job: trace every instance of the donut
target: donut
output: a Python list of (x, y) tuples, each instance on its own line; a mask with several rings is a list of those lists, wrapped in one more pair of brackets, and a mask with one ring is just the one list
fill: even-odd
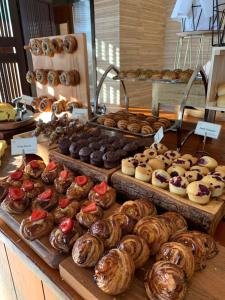
[(73, 36), (67, 35), (69, 36), (66, 36), (63, 40), (63, 49), (65, 53), (74, 53), (72, 52), (76, 51), (78, 45), (77, 42), (76, 38)]

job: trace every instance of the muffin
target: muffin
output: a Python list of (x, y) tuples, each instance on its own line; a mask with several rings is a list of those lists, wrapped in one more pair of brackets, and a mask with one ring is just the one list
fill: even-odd
[(154, 158), (155, 159), (150, 159), (148, 162), (148, 166), (149, 164), (152, 169), (152, 170), (163, 169), (164, 171), (165, 167), (165, 163), (161, 160)]
[(154, 143), (149, 147), (156, 150), (158, 154), (164, 154), (168, 149), (166, 146), (160, 143)]
[(144, 163), (139, 163), (135, 170), (135, 178), (145, 182), (150, 182), (152, 174), (152, 170), (150, 166), (148, 164)]
[(102, 160), (103, 153), (100, 151), (95, 151), (91, 153), (90, 158), (90, 162), (91, 164), (99, 167), (103, 165), (103, 158)]
[(122, 159), (126, 158), (128, 155), (128, 154), (125, 150), (121, 149), (119, 149), (115, 151), (115, 155), (118, 157), (119, 161)]
[(101, 145), (100, 143), (95, 141), (96, 142), (92, 142), (87, 146), (93, 151), (95, 151), (100, 149)]
[(180, 166), (186, 170), (190, 169), (191, 165), (191, 162), (189, 160), (181, 158), (177, 158), (179, 159), (175, 159), (172, 164), (174, 166)]
[(91, 154), (93, 150), (91, 148), (87, 147), (82, 147), (79, 152), (79, 156), (81, 161), (88, 163), (89, 163), (90, 159), (90, 154)]
[(201, 175), (201, 173), (197, 171), (186, 171), (184, 177), (185, 175), (186, 180), (187, 179), (189, 183), (196, 181), (200, 181), (203, 177), (203, 175)]
[(157, 153), (156, 149), (150, 148), (147, 149), (142, 153), (147, 156), (148, 159), (151, 159), (156, 158), (157, 154)]
[(218, 180), (224, 182), (225, 184), (225, 172), (221, 171), (218, 171), (211, 173), (212, 176)]
[(158, 155), (157, 154), (156, 159), (158, 159), (164, 162), (167, 169), (172, 163), (172, 161), (165, 156), (161, 154), (162, 155)]
[(189, 169), (192, 171), (198, 171), (201, 175), (206, 176), (208, 173), (209, 175), (209, 169), (205, 167), (201, 166), (193, 166)]
[(222, 196), (225, 185), (223, 182), (217, 179), (212, 175), (208, 175), (204, 177), (203, 176), (202, 182), (208, 184), (209, 188), (211, 191), (211, 197), (217, 197)]
[(165, 170), (159, 169), (157, 170), (155, 170), (152, 175), (152, 185), (156, 186), (160, 188), (167, 189), (169, 184), (170, 176)]
[(78, 158), (79, 160), (79, 152), (82, 147), (83, 146), (78, 146), (77, 143), (72, 143), (69, 148), (70, 156), (74, 158)]
[(214, 170), (218, 165), (217, 161), (213, 158), (208, 156), (205, 156), (201, 157), (198, 161), (198, 165), (201, 166), (208, 168), (210, 171)]
[(184, 176), (184, 175), (186, 171), (183, 167), (179, 166), (172, 166), (168, 168), (167, 171), (168, 173), (171, 177)]
[(225, 166), (223, 165), (218, 165), (215, 169), (216, 172), (225, 172)]
[(131, 155), (134, 155), (137, 151), (139, 147), (138, 143), (136, 141), (132, 141), (134, 142), (131, 142), (127, 144), (123, 147), (123, 151), (124, 150)]
[(149, 159), (145, 154), (141, 153), (136, 153), (138, 154), (135, 154), (134, 158), (140, 163), (147, 163)]
[(135, 158), (131, 157), (130, 158), (124, 159), (122, 160), (121, 165), (121, 169), (122, 173), (127, 175), (130, 176), (134, 176), (135, 174), (135, 168), (137, 167), (138, 163), (138, 162)]
[(107, 169), (109, 169), (117, 167), (120, 163), (120, 161), (118, 157), (115, 152), (111, 151), (107, 151), (109, 152), (106, 152), (103, 156), (104, 167)]
[(67, 155), (70, 153), (69, 150), (71, 143), (70, 139), (66, 137), (59, 139), (58, 143), (58, 147), (61, 153)]
[(164, 155), (171, 160), (173, 160), (178, 159), (181, 155), (178, 151), (174, 150), (169, 150), (167, 151), (166, 151)]
[(104, 153), (108, 151), (113, 151), (113, 148), (111, 144), (104, 144), (106, 145), (102, 145), (100, 148), (100, 150), (103, 154)]
[(190, 183), (187, 187), (187, 193), (190, 201), (192, 201), (199, 204), (207, 204), (210, 200), (211, 192), (209, 188), (209, 185), (201, 181), (197, 181)]
[(191, 162), (191, 166), (196, 164), (198, 160), (198, 159), (190, 154), (185, 154), (180, 157), (187, 160), (189, 160)]
[(169, 180), (169, 189), (171, 193), (176, 194), (180, 196), (185, 196), (186, 194), (186, 189), (189, 183), (187, 179), (185, 177), (177, 176), (178, 177), (174, 177)]

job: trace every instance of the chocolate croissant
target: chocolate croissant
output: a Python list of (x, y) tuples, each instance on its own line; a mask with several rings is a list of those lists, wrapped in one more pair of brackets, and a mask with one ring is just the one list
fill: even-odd
[(6, 197), (1, 204), (1, 208), (11, 214), (20, 214), (22, 213), (28, 208), (29, 204), (29, 199), (23, 189), (22, 189), (18, 187), (9, 187), (7, 196)]
[(151, 255), (155, 255), (158, 251), (161, 245), (166, 242), (168, 241), (169, 235), (168, 229), (165, 223), (165, 222), (158, 217), (147, 216), (138, 221), (134, 228), (134, 233), (144, 238), (147, 242), (149, 246), (151, 253)]
[(154, 300), (158, 299), (163, 300), (180, 300), (184, 299), (187, 290), (187, 286), (184, 271), (180, 267), (170, 262), (160, 261), (157, 262), (150, 268), (145, 277), (144, 283), (147, 295), (149, 299)]
[(158, 253), (156, 257), (156, 261), (168, 261), (177, 265), (182, 268), (185, 274), (187, 279), (190, 280), (194, 273), (195, 269), (195, 264), (194, 257), (190, 248), (187, 247), (180, 243), (174, 242), (170, 242), (163, 244), (160, 248)]
[(127, 252), (116, 249), (112, 249), (104, 256), (100, 259), (95, 268), (95, 272), (94, 279), (98, 287), (105, 293), (111, 295), (117, 295), (127, 290), (130, 286), (132, 282), (134, 276), (135, 266), (133, 260)]
[(194, 234), (190, 231), (186, 231), (178, 234), (173, 237), (172, 241), (180, 243), (191, 249), (194, 257), (195, 263), (195, 270), (197, 271), (205, 268), (206, 264), (207, 252), (203, 241), (199, 235)]
[(92, 224), (96, 222), (98, 220), (102, 219), (103, 215), (103, 211), (95, 202), (91, 201), (85, 201), (83, 204), (79, 213), (77, 213), (76, 218), (79, 223), (80, 224), (85, 227), (88, 228), (90, 228)]
[(96, 236), (86, 233), (86, 234), (80, 237), (75, 243), (73, 247), (72, 254), (73, 261), (79, 266), (82, 267), (94, 267), (100, 258), (103, 254), (104, 250), (104, 245), (101, 239), (100, 239)]
[(166, 222), (166, 223), (169, 229), (170, 227), (170, 237), (174, 235), (175, 233), (179, 233), (187, 230), (188, 226), (186, 221), (182, 215), (178, 213), (174, 212), (166, 212), (159, 216)]
[(127, 215), (123, 213), (116, 213), (109, 217), (109, 219), (110, 219), (119, 224), (120, 224), (122, 231), (122, 235), (128, 234), (132, 232), (135, 224), (136, 222), (131, 218)]
[(146, 216), (155, 215), (157, 214), (156, 208), (155, 208), (154, 204), (147, 200), (143, 199), (140, 199), (132, 201), (134, 200), (127, 201), (121, 206), (119, 210), (120, 212), (125, 214), (137, 221)]
[(32, 211), (39, 209), (43, 209), (44, 210), (49, 211), (57, 205), (58, 199), (56, 193), (51, 189), (47, 189), (36, 198), (32, 203)]
[(110, 207), (116, 200), (116, 190), (108, 185), (106, 182), (103, 182), (99, 184), (94, 186), (89, 193), (88, 197), (90, 201), (95, 201), (97, 205), (98, 205), (104, 209), (106, 209)]
[(210, 259), (214, 257), (218, 254), (218, 250), (217, 245), (213, 237), (208, 234), (197, 231), (191, 231), (192, 233), (193, 234), (197, 236), (201, 239), (204, 244), (206, 251), (206, 255), (207, 259)]
[(36, 81), (39, 82), (39, 83), (44, 85), (47, 84), (47, 71), (45, 70), (39, 69), (35, 71)]
[(90, 233), (98, 237), (103, 240), (105, 248), (108, 249), (112, 248), (116, 246), (120, 240), (122, 235), (122, 231), (120, 225), (113, 220), (109, 219), (105, 219), (103, 220), (99, 220), (94, 223), (90, 228)]
[(118, 246), (118, 249), (126, 251), (131, 257), (133, 260), (136, 268), (142, 268), (150, 257), (150, 251), (147, 243), (142, 237), (135, 235), (127, 235), (123, 237)]

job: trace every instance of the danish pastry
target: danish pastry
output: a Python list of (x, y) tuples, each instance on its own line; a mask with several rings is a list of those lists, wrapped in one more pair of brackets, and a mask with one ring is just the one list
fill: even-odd
[(27, 48), (25, 45), (25, 49), (28, 48), (26, 49), (30, 49), (31, 53), (36, 56), (43, 55), (42, 44), (42, 40), (38, 39), (31, 39), (29, 43), (29, 45)]
[(207, 259), (210, 259), (216, 256), (218, 252), (217, 244), (216, 243), (213, 237), (208, 234), (197, 231), (191, 231), (192, 234), (197, 236), (201, 239), (204, 244), (206, 251), (206, 255)]
[(99, 184), (94, 186), (89, 193), (88, 197), (90, 201), (95, 201), (97, 205), (98, 205), (104, 209), (106, 209), (110, 207), (116, 200), (116, 190), (108, 185), (106, 182), (103, 182)]
[(104, 122), (104, 126), (111, 127), (115, 127), (116, 126), (116, 122), (112, 119), (107, 117), (108, 118), (105, 118)]
[(96, 206), (96, 202), (92, 201), (85, 201), (83, 204), (79, 213), (77, 213), (76, 218), (79, 223), (80, 224), (86, 228), (90, 228), (92, 224), (101, 219), (102, 219), (103, 215), (103, 210), (97, 204)]
[[(51, 184), (55, 182), (54, 181), (58, 176), (58, 175), (62, 169), (62, 166), (59, 164), (53, 161), (50, 161), (46, 167), (43, 171), (41, 175), (42, 180), (47, 184)], [(69, 171), (68, 174), (69, 176)], [(63, 174), (65, 175), (64, 172)]]
[(62, 112), (66, 111), (67, 103), (67, 101), (63, 99), (53, 102), (52, 106), (51, 108), (53, 113), (58, 114), (62, 113)]
[(1, 208), (11, 214), (20, 214), (26, 210), (29, 204), (29, 199), (23, 189), (22, 189), (18, 187), (9, 187), (7, 196), (6, 197), (1, 204)]
[(166, 223), (168, 223), (171, 230), (170, 238), (175, 234), (180, 233), (186, 231), (188, 227), (187, 223), (185, 219), (181, 214), (174, 212), (166, 212), (159, 216), (164, 219)]
[(89, 177), (85, 176), (77, 176), (72, 183), (68, 189), (66, 194), (69, 199), (77, 200), (79, 201), (87, 197), (89, 193), (89, 192), (93, 186), (93, 182), (92, 181)]
[(22, 186), (23, 180), (28, 179), (29, 177), (29, 175), (22, 170), (20, 169), (19, 169), (15, 171), (11, 173), (10, 173), (6, 181), (6, 184), (11, 186), (20, 187)]
[(52, 211), (52, 215), (53, 213), (55, 223), (58, 224), (62, 222), (64, 218), (71, 218), (73, 219), (76, 215), (78, 211), (80, 206), (79, 202), (75, 201), (71, 201), (67, 198), (60, 198), (58, 202), (58, 206)]
[(117, 122), (117, 127), (122, 130), (126, 130), (127, 129), (128, 121), (126, 120), (122, 120), (124, 119), (120, 120)]
[(60, 38), (55, 38), (51, 40), (52, 43), (54, 47), (54, 52), (57, 53), (61, 53), (63, 50), (63, 40)]
[(62, 194), (66, 193), (68, 187), (72, 184), (74, 177), (74, 176), (70, 170), (66, 169), (64, 169), (64, 170), (60, 172), (58, 178), (55, 178), (54, 181), (54, 185), (57, 192)]
[(43, 98), (42, 98), (39, 104), (38, 109), (41, 112), (50, 112), (52, 109), (52, 102), (53, 102), (51, 98), (45, 97)]
[(145, 125), (141, 127), (141, 133), (145, 135), (153, 134), (154, 133), (154, 129), (149, 125)]
[(34, 182), (29, 179), (25, 179), (22, 184), (22, 187), (21, 187), (26, 194), (26, 197), (30, 199), (33, 199), (43, 192), (44, 188), (44, 186), (42, 182), (40, 181), (34, 181)]
[(127, 215), (123, 213), (117, 212), (119, 213), (115, 213), (111, 216), (108, 218), (119, 224), (122, 230), (122, 235), (128, 234), (132, 232), (135, 224), (136, 223), (134, 219)]
[(26, 174), (32, 178), (36, 179), (40, 177), (46, 166), (44, 162), (41, 160), (32, 160), (26, 165), (24, 170), (25, 174)]
[(51, 189), (47, 189), (39, 195), (38, 196), (32, 203), (32, 211), (36, 210), (41, 209), (48, 211), (49, 211), (56, 206), (58, 201), (56, 193)]
[(133, 133), (139, 133), (141, 129), (141, 127), (139, 123), (131, 122), (132, 123), (128, 123), (127, 128), (127, 130)]

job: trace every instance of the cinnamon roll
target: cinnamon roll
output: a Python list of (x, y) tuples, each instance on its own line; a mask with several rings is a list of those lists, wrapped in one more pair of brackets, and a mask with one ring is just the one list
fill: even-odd
[(33, 199), (43, 192), (44, 188), (44, 186), (42, 182), (40, 181), (36, 181), (34, 182), (28, 179), (27, 179), (23, 181), (22, 188), (25, 193), (26, 193), (26, 197), (30, 199)]
[(58, 193), (62, 193), (62, 194), (66, 193), (67, 190), (70, 185), (72, 184), (74, 177), (73, 173), (67, 169), (65, 169), (59, 173), (59, 177), (57, 178), (55, 178), (54, 183), (55, 188)]
[(161, 218), (157, 217), (147, 216), (138, 221), (134, 228), (134, 233), (144, 238), (148, 244), (150, 249), (151, 255), (155, 255), (158, 251), (161, 245), (166, 242), (168, 241), (169, 235), (168, 229), (165, 223)]
[(35, 76), (35, 72), (31, 71), (28, 71), (26, 74), (26, 81), (31, 84), (35, 84), (36, 80)]
[(39, 82), (39, 83), (44, 85), (47, 84), (47, 71), (45, 70), (39, 69), (35, 71), (36, 81)]
[(72, 70), (74, 71), (65, 71), (60, 74), (59, 79), (61, 84), (65, 86), (75, 86), (79, 84), (80, 82), (80, 75), (78, 71), (76, 70)]
[(187, 286), (184, 271), (180, 267), (173, 263), (164, 261), (160, 261), (155, 263), (154, 263), (153, 267), (149, 269), (145, 277), (144, 283), (147, 295), (150, 300), (169, 300), (167, 299), (176, 300), (180, 300), (184, 299), (187, 290)]
[(113, 220), (109, 219), (105, 219), (103, 220), (99, 220), (94, 223), (90, 228), (90, 233), (98, 237), (103, 240), (105, 248), (109, 249), (115, 247), (118, 243), (120, 240), (122, 235), (122, 231), (119, 223), (117, 223)]
[(75, 201), (71, 201), (67, 198), (60, 198), (58, 202), (58, 206), (53, 210), (52, 215), (53, 213), (55, 223), (57, 224), (61, 223), (63, 219), (68, 218), (74, 218), (76, 215), (78, 211), (80, 204), (79, 206), (79, 202)]
[(65, 53), (72, 53), (76, 50), (78, 46), (76, 38), (73, 36), (69, 35), (65, 37), (64, 36), (63, 43), (63, 49)]
[(218, 250), (217, 245), (213, 237), (208, 234), (197, 231), (191, 231), (192, 234), (196, 235), (201, 239), (204, 244), (206, 251), (206, 255), (207, 259), (210, 259), (214, 257), (218, 254)]
[(83, 199), (87, 197), (89, 192), (93, 186), (93, 182), (92, 182), (91, 178), (90, 178), (86, 176), (77, 176), (72, 183), (68, 189), (66, 194), (69, 199), (79, 200), (78, 201)]
[(9, 187), (7, 196), (6, 197), (1, 204), (1, 208), (11, 214), (20, 214), (26, 210), (28, 208), (29, 204), (29, 199), (26, 195), (26, 194), (21, 188), (17, 187)]
[(96, 236), (86, 233), (78, 239), (77, 240), (73, 246), (72, 255), (73, 260), (78, 266), (83, 267), (94, 267), (100, 258), (103, 254), (104, 250), (104, 245), (101, 239), (100, 239)]
[(187, 279), (190, 280), (194, 273), (195, 268), (195, 264), (194, 257), (190, 248), (187, 247), (180, 243), (174, 242), (170, 242), (163, 244), (160, 248), (158, 253), (156, 257), (156, 261), (168, 261), (177, 265), (182, 268), (185, 274)]
[(123, 237), (118, 246), (119, 249), (125, 251), (130, 255), (134, 262), (136, 270), (138, 268), (142, 268), (150, 257), (150, 251), (147, 243), (142, 237), (135, 235), (127, 235)]
[(41, 175), (42, 180), (47, 184), (52, 184), (57, 177), (59, 173), (62, 169), (62, 166), (59, 164), (53, 161), (50, 161), (46, 167), (43, 171)]
[(95, 203), (104, 209), (105, 209), (109, 208), (116, 200), (116, 190), (108, 185), (106, 182), (103, 182), (99, 184), (94, 186), (91, 191), (90, 191), (88, 196), (89, 200), (93, 201), (97, 202)]
[(38, 196), (32, 203), (32, 211), (39, 209), (47, 210), (48, 211), (55, 207), (56, 206), (58, 201), (56, 193), (51, 189), (49, 188), (39, 195)]
[(107, 294), (113, 295), (117, 295), (127, 290), (130, 286), (134, 276), (135, 267), (134, 263), (132, 259), (127, 252), (116, 249), (112, 249), (104, 256), (100, 259), (95, 268), (95, 272), (94, 279), (97, 285), (101, 290)]
[(59, 79), (59, 75), (58, 71), (52, 70), (50, 70), (47, 75), (48, 85), (52, 87), (53, 87), (57, 86), (60, 82)]
[(194, 235), (191, 231), (187, 231), (178, 234), (173, 237), (172, 241), (180, 243), (191, 249), (194, 256), (195, 264), (195, 269), (196, 271), (205, 268), (206, 264), (206, 262), (207, 252), (203, 241), (201, 237), (195, 234)]
[(121, 212), (117, 213), (116, 213), (109, 217), (109, 218), (117, 223), (121, 226), (122, 234), (123, 235), (128, 234), (132, 232), (135, 224), (136, 223), (134, 219), (123, 213), (119, 213)]
[(24, 170), (25, 174), (29, 175), (31, 178), (35, 178), (36, 179), (40, 177), (46, 166), (44, 162), (41, 160), (32, 160), (26, 165)]
[(24, 180), (28, 179), (29, 178), (28, 174), (26, 174), (23, 170), (19, 169), (9, 174), (8, 178), (7, 176), (6, 184), (11, 185), (9, 186), (21, 187)]
[(175, 233), (179, 233), (187, 230), (188, 226), (186, 221), (182, 215), (178, 213), (174, 212), (167, 212), (160, 215), (160, 218), (164, 219), (164, 220), (171, 229), (170, 232), (170, 237), (174, 235)]
[(90, 228), (92, 224), (96, 222), (97, 220), (102, 219), (103, 215), (103, 210), (93, 201), (85, 201), (82, 206), (80, 211), (76, 216), (77, 221), (83, 226), (87, 228)]
[(26, 239), (31, 240), (31, 241), (41, 237), (50, 233), (52, 229), (54, 224), (54, 220), (52, 214), (48, 213), (42, 209), (38, 209), (38, 210), (33, 211), (31, 215), (27, 218), (23, 219), (20, 225), (20, 232), (22, 236)]
[(55, 53), (55, 47), (51, 40), (47, 38), (46, 38), (42, 40), (42, 50), (44, 55), (51, 57), (53, 57)]
[(76, 240), (81, 236), (82, 232), (81, 227), (80, 229), (79, 224), (70, 218), (66, 218), (59, 224), (58, 228), (53, 229), (50, 235), (50, 239), (49, 239), (51, 246), (60, 252), (64, 253), (68, 253), (73, 246)]

